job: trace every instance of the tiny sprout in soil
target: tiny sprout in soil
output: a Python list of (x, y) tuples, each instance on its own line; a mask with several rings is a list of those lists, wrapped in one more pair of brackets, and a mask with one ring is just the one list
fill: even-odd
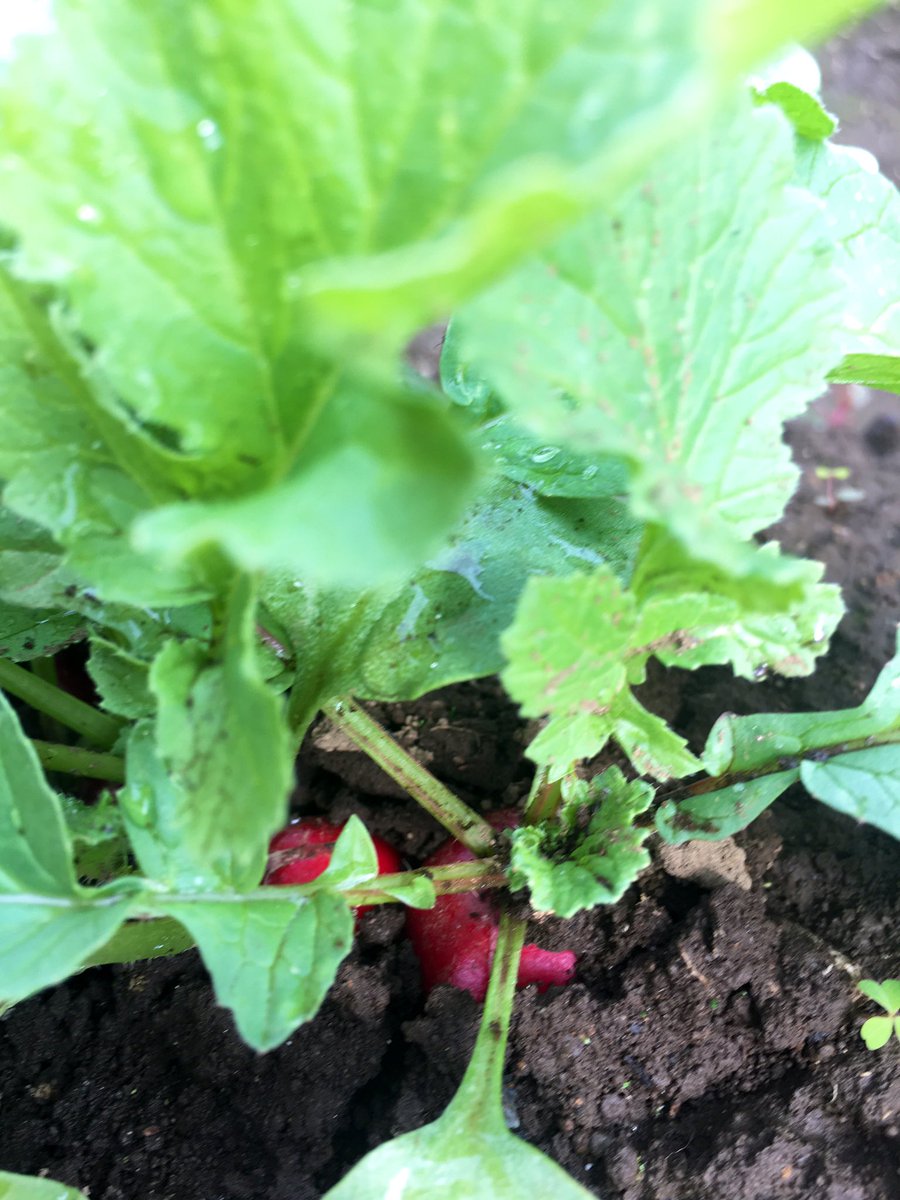
[[(88, 967), (198, 949), (217, 997), (250, 1047), (269, 1052), (316, 1015), (370, 908), (403, 904), (426, 984), (466, 988), (485, 1005), (475, 1051), (455, 1098), (439, 1120), (378, 1147), (328, 1193), (335, 1200), (588, 1196), (583, 1187), (506, 1127), (501, 1103), (505, 1049), (517, 985), (559, 989), (579, 977), (574, 952), (542, 950), (538, 918), (615, 905), (649, 865), (652, 844), (723, 839), (743, 829), (792, 785), (848, 817), (900, 837), (900, 649), (854, 709), (720, 717), (700, 750), (640, 700), (650, 661), (685, 671), (716, 663), (744, 679), (811, 674), (844, 610), (821, 566), (755, 537), (779, 519), (798, 482), (782, 432), (831, 383), (898, 391), (900, 349), (900, 198), (869, 161), (830, 139), (836, 124), (814, 93), (815, 63), (791, 44), (816, 41), (871, 5), (855, 0), (806, 0), (775, 10), (766, 0), (605, 0), (477, 11), (462, 0), (387, 2), (55, 0), (38, 25), (0, 43), (0, 753), (0, 1007), (8, 1008)], [(366, 701), (409, 702), (438, 687), (496, 674), (530, 726), (534, 786), (514, 813), (468, 804), (377, 724)], [(322, 714), (447, 832), (449, 849), (408, 864), (357, 819), (320, 822), (290, 808), (297, 750)], [(451, 314), (434, 385), (410, 371), (403, 350), (416, 331)], [(887, 1010), (862, 1027), (869, 1046), (884, 1044), (898, 1019), (897, 980), (862, 988)], [(61, 1183), (0, 1173), (0, 1193), (37, 1200), (77, 1195)], [(589, 766), (609, 746), (618, 765)]]

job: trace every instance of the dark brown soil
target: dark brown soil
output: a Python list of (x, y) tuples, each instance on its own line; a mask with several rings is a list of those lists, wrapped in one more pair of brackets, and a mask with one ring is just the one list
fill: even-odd
[[(900, 1046), (868, 1053), (857, 1033), (867, 1007), (854, 990), (853, 977), (900, 975), (900, 855), (891, 839), (834, 815), (799, 792), (790, 795), (745, 834), (716, 879), (690, 880), (670, 862), (650, 870), (617, 907), (534, 929), (534, 939), (580, 952), (577, 983), (555, 994), (519, 993), (510, 1047), (506, 1099), (511, 1123), (597, 1193), (611, 1200), (896, 1200), (900, 1197)], [(479, 1010), (467, 994), (440, 987), (425, 1002), (398, 911), (371, 913), (319, 1016), (279, 1050), (261, 1057), (240, 1044), (228, 1015), (212, 1004), (208, 982), (195, 954), (139, 967), (97, 968), (13, 1010), (0, 1026), (0, 1164), (4, 1169), (49, 1175), (81, 1187), (97, 1200), (315, 1200), (373, 1144), (436, 1117), (453, 1092), (474, 1039)], [(829, 578), (843, 585), (848, 611), (827, 660), (812, 679), (743, 684), (718, 669), (658, 679), (658, 705), (699, 746), (719, 712), (841, 707), (858, 702), (893, 649), (900, 578), (900, 411), (894, 398), (875, 396), (849, 410), (833, 395), (790, 432), (804, 478), (780, 534), (788, 548), (826, 561)], [(386, 705), (379, 715), (429, 767), (474, 802), (492, 808), (518, 798), (528, 784), (516, 714), (489, 681), (439, 693), (407, 709)], [(414, 858), (431, 850), (443, 836), (378, 773), (320, 729), (306, 751), (297, 801), (341, 818), (354, 810)], [(898, 97), (900, 16), (895, 10), (825, 56), (847, 112), (847, 92), (863, 107)], [(825, 507), (817, 466), (848, 466), (860, 497)]]

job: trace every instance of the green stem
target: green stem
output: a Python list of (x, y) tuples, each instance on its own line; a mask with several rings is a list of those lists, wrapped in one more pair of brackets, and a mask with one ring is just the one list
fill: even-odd
[(495, 831), (488, 822), (456, 796), (413, 758), (362, 709), (349, 698), (326, 705), (325, 711), (334, 724), (343, 730), (364, 752), (413, 797), (460, 842), (479, 857), (489, 854), (495, 841)]
[(16, 696), (38, 712), (45, 714), (78, 733), (102, 749), (108, 749), (114, 745), (122, 729), (122, 722), (117, 718), (102, 712), (28, 670), (6, 659), (0, 659), (0, 687)]
[(39, 759), (47, 770), (84, 777), (98, 779), (114, 783), (123, 783), (125, 779), (125, 763), (123, 758), (111, 754), (75, 747), (49, 743), (34, 738), (31, 743), (35, 750)]
[(538, 824), (551, 820), (556, 814), (562, 802), (562, 780), (548, 781), (548, 767), (540, 766), (536, 769), (523, 818), (523, 824), (529, 825)]
[(503, 1069), (520, 959), (527, 922), (504, 911), (501, 917), (489, 984), (475, 1049), (459, 1088), (444, 1115), (452, 1114), (479, 1133), (506, 1132), (507, 1128), (503, 1112), (502, 1097)]
[(490, 858), (463, 863), (380, 876), (370, 882), (348, 890), (342, 894), (353, 905), (368, 905), (398, 902), (395, 897), (385, 894), (385, 887), (402, 885), (407, 882), (410, 876), (422, 876), (431, 880), (438, 896), (501, 888), (507, 886), (509, 880), (496, 859)]

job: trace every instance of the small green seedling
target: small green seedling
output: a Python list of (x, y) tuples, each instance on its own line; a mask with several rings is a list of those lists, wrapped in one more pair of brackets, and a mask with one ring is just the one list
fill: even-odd
[(875, 980), (866, 979), (859, 981), (858, 990), (880, 1005), (888, 1015), (871, 1017), (864, 1022), (860, 1030), (860, 1034), (869, 1050), (881, 1049), (891, 1038), (893, 1032), (900, 1042), (900, 979), (888, 979), (879, 984)]

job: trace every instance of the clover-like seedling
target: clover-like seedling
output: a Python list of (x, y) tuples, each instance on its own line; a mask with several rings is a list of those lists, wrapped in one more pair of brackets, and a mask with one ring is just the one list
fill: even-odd
[(890, 1039), (893, 1032), (900, 1042), (900, 984), (900, 980), (896, 979), (885, 980), (880, 984), (873, 980), (866, 979), (859, 982), (858, 987), (862, 993), (883, 1007), (887, 1015), (871, 1017), (864, 1022), (859, 1031), (869, 1050), (881, 1049)]

